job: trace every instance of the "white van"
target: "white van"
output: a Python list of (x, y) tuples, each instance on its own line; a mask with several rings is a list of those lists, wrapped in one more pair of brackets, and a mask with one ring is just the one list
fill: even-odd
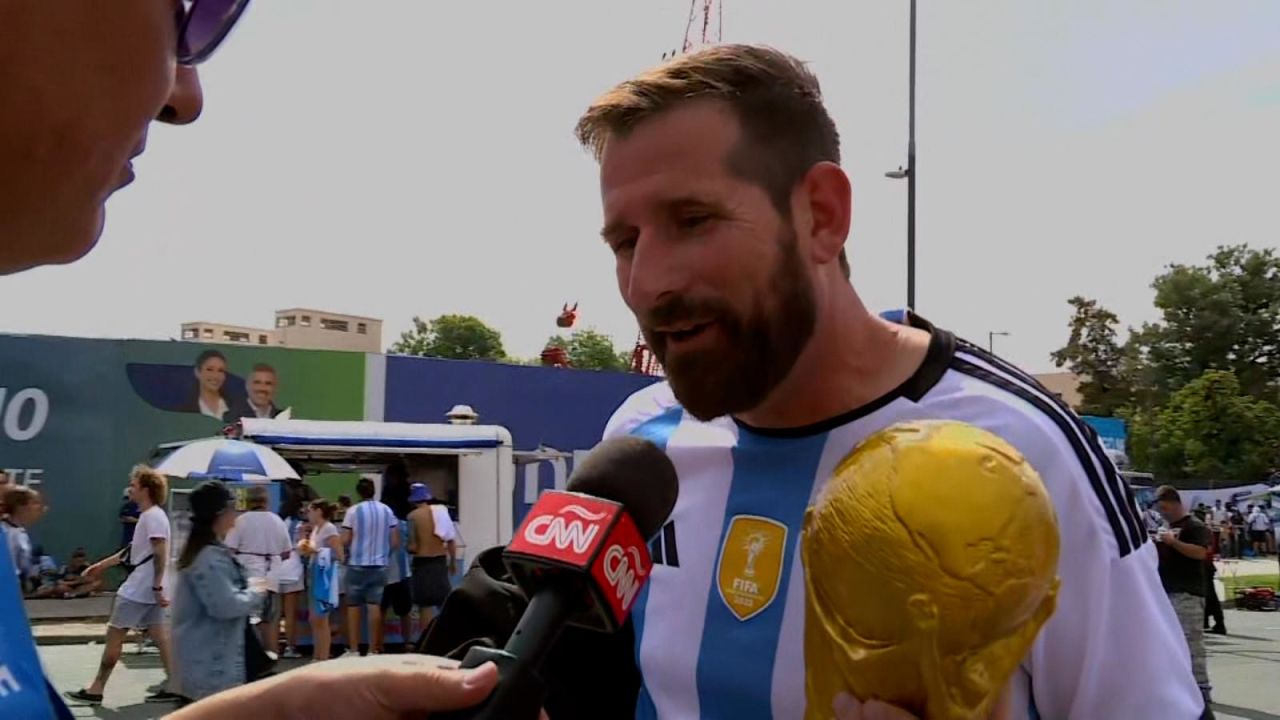
[(409, 471), (409, 481), (427, 484), (437, 501), (448, 506), (459, 529), (459, 568), (467, 568), (475, 555), (487, 548), (505, 543), (513, 533), (515, 470), (511, 435), (505, 427), (489, 425), (434, 424), (346, 421), (288, 420), (246, 418), (241, 421), (240, 439), (270, 447), (281, 456), (315, 470), (367, 474), (376, 481), (390, 463), (402, 459)]

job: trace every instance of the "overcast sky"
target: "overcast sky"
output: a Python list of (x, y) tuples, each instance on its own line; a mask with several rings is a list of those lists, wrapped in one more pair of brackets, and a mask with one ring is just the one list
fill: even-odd
[[(509, 353), (529, 357), (540, 351), (563, 301), (580, 301), (582, 326), (599, 328), (629, 349), (637, 330), (615, 287), (611, 257), (598, 238), (600, 211), (596, 166), (572, 138), (572, 125), (589, 100), (615, 82), (660, 60), (683, 36), (689, 0), (588, 0), (456, 2), (315, 0), (287, 2), (255, 2), (221, 52), (203, 68), (205, 115), (193, 127), (153, 129), (135, 184), (110, 201), (106, 231), (97, 249), (76, 265), (29, 272), (0, 281), (0, 331), (103, 337), (176, 338), (180, 323), (197, 319), (268, 327), (274, 308), (305, 306), (384, 318), (388, 346), (413, 317), (455, 312), (477, 315), (501, 331)], [(1169, 262), (1198, 262), (1219, 243), (1277, 244), (1280, 180), (1280, 3), (1270, 0), (921, 1), (919, 13), (918, 120), (918, 311), (984, 345), (990, 330), (1012, 333), (996, 340), (996, 350), (1035, 372), (1053, 368), (1047, 355), (1065, 341), (1069, 295), (1094, 296), (1132, 325), (1152, 318), (1150, 280)], [(905, 0), (727, 0), (724, 40), (771, 43), (813, 63), (842, 134), (846, 166), (853, 179), (855, 216), (849, 246), (855, 287), (876, 310), (905, 303), (905, 184), (882, 176), (905, 161), (907, 105), (907, 4)]]

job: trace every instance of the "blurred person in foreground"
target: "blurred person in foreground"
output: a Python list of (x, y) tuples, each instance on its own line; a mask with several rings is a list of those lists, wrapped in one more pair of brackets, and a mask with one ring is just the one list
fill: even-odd
[[(0, 24), (5, 36), (0, 46), (0, 276), (44, 265), (70, 263), (90, 252), (102, 232), (105, 200), (133, 180), (132, 160), (144, 150), (151, 121), (183, 126), (197, 119), (204, 103), (195, 66), (211, 56), (241, 16), (248, 0), (118, 0), (114, 2), (34, 2), (30, 0), (0, 0)], [(489, 693), (497, 679), (493, 667), (466, 674), (419, 668), (390, 673), (372, 665), (318, 681), (330, 683), (350, 714), (369, 720), (378, 712), (443, 709), (473, 705)], [(0, 717), (72, 717), (44, 677), (18, 590), (17, 575), (8, 553), (0, 553), (0, 663), (15, 680), (0, 697)], [(278, 715), (314, 707), (313, 717), (324, 717), (331, 706), (300, 690), (309, 684), (305, 674), (253, 689), (251, 698), (242, 699), (233, 692), (206, 710), (199, 702), (184, 712), (186, 718), (242, 716), (246, 707), (274, 708)]]
[[(178, 580), (175, 592), (172, 626), (175, 687), (185, 700), (198, 700), (223, 690), (247, 683), (245, 629), (250, 616), (260, 608), (267, 598), (265, 572), (259, 575), (248, 572), (238, 564), (233, 550), (223, 542), (238, 525), (234, 496), (220, 481), (208, 481), (195, 488), (190, 495), (191, 525), (190, 532), (177, 562)], [(261, 513), (278, 520), (273, 513)]]
[[(665, 382), (641, 390), (625, 401), (608, 423), (605, 437), (634, 434), (666, 448), (681, 480), (679, 498), (655, 552), (657, 563), (633, 612), (639, 675), (636, 717), (801, 717), (804, 712), (804, 576), (796, 548), (806, 508), (841, 459), (870, 434), (903, 420), (958, 420), (995, 433), (1022, 452), (1043, 479), (1071, 543), (1060, 561), (1058, 606), (1008, 687), (1013, 718), (1194, 720), (1206, 709), (1193, 680), (1178, 623), (1161, 590), (1153, 551), (1130, 491), (1096, 437), (1075, 414), (1026, 372), (908, 311), (884, 319), (868, 309), (853, 286), (847, 245), (854, 207), (849, 176), (841, 166), (840, 138), (813, 73), (798, 59), (767, 47), (728, 44), (677, 57), (610, 88), (587, 108), (576, 126), (577, 137), (598, 161), (604, 241), (613, 255), (617, 286), (665, 372)], [(843, 716), (865, 714), (850, 697)], [(749, 563), (747, 545), (768, 549)]]

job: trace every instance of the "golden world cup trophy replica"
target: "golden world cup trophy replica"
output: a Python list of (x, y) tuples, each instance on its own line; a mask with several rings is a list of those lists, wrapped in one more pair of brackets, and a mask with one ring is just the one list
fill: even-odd
[(835, 473), (805, 517), (801, 548), (807, 585), (805, 641), (807, 720), (831, 719), (833, 699), (840, 693), (893, 704), (926, 720), (975, 720), (988, 717), (1004, 688), (1055, 607), (1059, 540), (1056, 516), (1045, 486), (1026, 459), (1005, 440), (972, 425), (954, 421), (923, 421), (897, 424), (870, 436), (837, 466)]

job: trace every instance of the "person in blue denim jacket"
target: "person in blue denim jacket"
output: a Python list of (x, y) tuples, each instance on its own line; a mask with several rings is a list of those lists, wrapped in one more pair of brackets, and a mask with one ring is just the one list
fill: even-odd
[(173, 606), (172, 629), (176, 678), (180, 694), (194, 700), (246, 683), (245, 642), (245, 625), (251, 615), (261, 607), (266, 595), (263, 585), (248, 586), (245, 577), (232, 552), (222, 542), (234, 525), (237, 515), (232, 494), (220, 481), (207, 481), (190, 494), (191, 530), (178, 562), (178, 579)]

